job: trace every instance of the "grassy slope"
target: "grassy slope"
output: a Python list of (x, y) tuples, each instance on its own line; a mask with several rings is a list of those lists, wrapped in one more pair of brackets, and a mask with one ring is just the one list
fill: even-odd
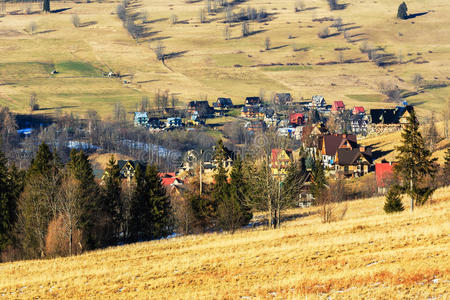
[(448, 295), (450, 278), (449, 258), (450, 187), (436, 191), (432, 203), (418, 209), (412, 214), (408, 211), (393, 215), (386, 215), (382, 210), (383, 198), (364, 199), (341, 204), (338, 209), (348, 205), (348, 211), (343, 220), (332, 224), (322, 224), (315, 208), (294, 210), (288, 213), (307, 215), (283, 224), (283, 229), (270, 231), (262, 228), (237, 232), (233, 235), (227, 234), (209, 234), (142, 243), (92, 252), (76, 257), (0, 264), (0, 295), (21, 298), (41, 297), (48, 298), (150, 298), (154, 299), (171, 298), (177, 299), (222, 298), (235, 299), (245, 296), (256, 298), (299, 298), (306, 295), (310, 298), (358, 298), (385, 299), (442, 297)]
[[(330, 12), (321, 0), (306, 1), (306, 6), (311, 9), (294, 14), (294, 1), (286, 0), (271, 2), (251, 0), (241, 6), (264, 7), (275, 19), (266, 23), (251, 23), (251, 29), (264, 31), (246, 38), (239, 38), (240, 26), (231, 27), (232, 40), (224, 41), (223, 34), (222, 13), (207, 18), (213, 21), (205, 24), (198, 24), (198, 11), (205, 3), (187, 4), (183, 1), (144, 0), (140, 10), (147, 10), (152, 21), (146, 26), (152, 34), (138, 44), (131, 40), (114, 14), (117, 3), (52, 3), (54, 9), (71, 7), (71, 9), (52, 15), (8, 15), (1, 18), (0, 31), (2, 38), (0, 64), (0, 105), (9, 105), (16, 111), (26, 111), (30, 92), (37, 92), (41, 107), (68, 109), (82, 114), (88, 109), (97, 109), (103, 117), (110, 115), (113, 103), (120, 101), (131, 111), (143, 95), (152, 96), (157, 89), (169, 89), (185, 101), (207, 93), (210, 100), (218, 96), (229, 96), (239, 103), (245, 95), (258, 94), (262, 87), (268, 96), (275, 91), (290, 91), (296, 97), (308, 98), (314, 94), (323, 94), (328, 100), (343, 99), (349, 106), (362, 102), (368, 107), (381, 106), (376, 85), (381, 81), (391, 81), (408, 90), (414, 90), (411, 80), (414, 73), (421, 73), (427, 81), (447, 81), (450, 49), (447, 42), (450, 36), (447, 18), (450, 8), (446, 0), (419, 1), (415, 0), (407, 2), (411, 13), (431, 10), (428, 14), (404, 21), (394, 19), (398, 4), (387, 0), (373, 1), (351, 1), (345, 10)], [(337, 52), (333, 49), (348, 47), (344, 52), (344, 59), (355, 58), (367, 59), (358, 50), (361, 41), (352, 44), (345, 41), (342, 35), (324, 39), (317, 38), (317, 31), (332, 22), (312, 22), (313, 18), (340, 16), (349, 27), (356, 27), (348, 31), (358, 39), (367, 39), (371, 44), (385, 47), (388, 52), (410, 59), (420, 57), (430, 62), (425, 64), (410, 63), (383, 69), (368, 63), (317, 66), (318, 62), (337, 61)], [(450, 87), (430, 90), (407, 99), (425, 109), (439, 110), (441, 104), (448, 99)], [(170, 69), (157, 62), (151, 49), (159, 39), (163, 42), (167, 53), (187, 51), (180, 56), (166, 61)], [(111, 69), (134, 77), (126, 77), (132, 84), (124, 84), (119, 80), (99, 77), (100, 73)], [(298, 63), (306, 67), (249, 67), (260, 63)], [(79, 14), (82, 23), (97, 22), (91, 25), (74, 29), (70, 22), (71, 14)], [(38, 25), (37, 33), (31, 36), (26, 30), (32, 20)], [(265, 37), (270, 37), (274, 50), (263, 51)], [(180, 23), (170, 27), (168, 18), (175, 13)], [(61, 73), (54, 76), (48, 75), (53, 66)], [(26, 7), (9, 5), (6, 10), (11, 11)], [(305, 50), (294, 52), (292, 45)], [(234, 64), (241, 64), (242, 68), (235, 68)], [(288, 40), (289, 34), (296, 38)]]

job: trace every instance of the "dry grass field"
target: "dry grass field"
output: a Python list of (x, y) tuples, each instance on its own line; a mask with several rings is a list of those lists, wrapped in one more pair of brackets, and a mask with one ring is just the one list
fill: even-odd
[[(263, 88), (267, 97), (276, 92), (290, 92), (297, 98), (309, 98), (315, 94), (321, 94), (330, 101), (341, 99), (349, 105), (362, 104), (368, 108), (386, 106), (378, 90), (379, 82), (392, 82), (409, 91), (416, 90), (412, 82), (414, 74), (421, 74), (426, 82), (449, 84), (450, 28), (449, 24), (450, 6), (447, 0), (408, 0), (409, 13), (427, 13), (404, 21), (395, 19), (398, 3), (387, 0), (342, 1), (348, 5), (344, 10), (330, 11), (324, 0), (305, 0), (305, 11), (294, 13), (295, 0), (279, 0), (275, 1), (253, 0), (245, 1), (233, 10), (249, 7), (264, 8), (271, 16), (270, 22), (250, 22), (250, 30), (258, 33), (241, 39), (241, 26), (237, 24), (231, 27), (231, 40), (224, 40), (224, 12), (207, 16), (207, 23), (199, 23), (199, 10), (205, 7), (204, 0), (189, 4), (182, 0), (142, 0), (136, 11), (147, 11), (150, 20), (145, 24), (148, 35), (137, 43), (127, 34), (115, 12), (118, 1), (85, 3), (68, 1), (60, 2), (52, 1), (52, 9), (62, 11), (49, 14), (39, 13), (39, 4), (7, 4), (0, 19), (0, 105), (9, 105), (14, 111), (27, 112), (31, 93), (37, 93), (39, 105), (50, 113), (58, 109), (84, 114), (87, 109), (95, 109), (104, 117), (110, 116), (114, 103), (120, 102), (129, 110), (133, 110), (143, 95), (151, 98), (157, 90), (170, 90), (183, 102), (208, 94), (209, 101), (219, 96), (230, 96), (237, 103), (242, 103), (243, 97), (260, 93)], [(422, 109), (439, 111), (447, 99), (450, 90), (449, 86), (430, 89), (406, 99)], [(402, 57), (405, 63), (381, 68), (367, 61), (367, 56), (359, 51), (359, 46), (366, 41), (373, 46), (383, 47), (386, 52)], [(347, 41), (342, 34), (323, 39), (317, 37), (318, 31), (333, 21), (312, 21), (325, 17), (341, 17), (352, 42)], [(162, 42), (167, 54), (178, 54), (166, 61), (166, 66), (156, 60), (152, 48)], [(126, 75), (122, 80), (102, 77), (102, 73), (111, 70)], [(339, 51), (343, 60), (360, 59), (359, 63), (321, 64), (339, 61)], [(71, 17), (76, 14), (80, 17), (81, 27), (75, 28), (71, 23)], [(263, 50), (266, 37), (271, 39), (271, 50)], [(170, 25), (171, 15), (177, 15), (178, 23)], [(38, 26), (33, 35), (30, 31), (31, 22)], [(266, 67), (259, 65), (279, 63), (284, 66)], [(34, 14), (25, 14), (28, 6)], [(59, 74), (49, 75), (54, 68)], [(337, 30), (330, 27), (332, 34)]]
[(437, 190), (431, 202), (411, 213), (405, 199), (406, 211), (399, 214), (387, 215), (382, 211), (384, 198), (374, 198), (342, 203), (337, 209), (347, 206), (348, 210), (343, 220), (329, 224), (322, 224), (315, 208), (299, 209), (288, 212), (294, 219), (284, 223), (280, 230), (270, 230), (259, 228), (243, 230), (233, 234), (209, 234), (183, 237), (124, 246), (87, 253), (81, 256), (0, 264), (0, 299), (72, 298), (89, 299), (310, 299), (448, 299), (450, 292), (450, 187)]

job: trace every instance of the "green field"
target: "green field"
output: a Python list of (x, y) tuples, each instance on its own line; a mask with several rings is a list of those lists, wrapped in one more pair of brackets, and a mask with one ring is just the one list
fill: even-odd
[[(231, 97), (235, 104), (243, 103), (246, 96), (259, 95), (262, 89), (267, 97), (276, 92), (290, 92), (297, 99), (307, 99), (316, 94), (323, 95), (329, 103), (335, 100), (344, 100), (348, 107), (360, 104), (368, 108), (388, 106), (378, 88), (380, 82), (391, 82), (408, 93), (417, 90), (412, 81), (415, 74), (421, 74), (426, 82), (438, 82), (449, 83), (448, 72), (450, 68), (450, 29), (448, 20), (450, 6), (447, 0), (408, 1), (409, 14), (425, 13), (403, 21), (395, 18), (398, 4), (388, 0), (351, 2), (342, 10), (330, 11), (324, 0), (305, 1), (305, 11), (294, 12), (295, 0), (272, 1), (250, 0), (234, 6), (233, 13), (249, 7), (266, 10), (270, 17), (262, 22), (249, 21), (250, 35), (242, 38), (241, 24), (231, 24), (230, 29), (230, 40), (224, 38), (224, 10), (206, 16), (206, 23), (199, 23), (199, 10), (205, 8), (206, 1), (190, 3), (183, 1), (144, 0), (134, 5), (136, 13), (147, 12), (148, 22), (143, 25), (147, 35), (136, 42), (127, 33), (115, 12), (119, 2), (52, 2), (52, 9), (61, 11), (49, 14), (39, 13), (40, 3), (6, 3), (5, 14), (0, 20), (0, 105), (9, 105), (14, 111), (27, 112), (30, 95), (36, 92), (39, 105), (50, 113), (57, 109), (82, 115), (89, 109), (97, 110), (104, 117), (110, 117), (115, 102), (120, 102), (130, 111), (134, 110), (143, 95), (151, 98), (159, 90), (176, 94), (182, 103), (205, 96), (211, 101), (218, 97)], [(442, 104), (449, 100), (450, 87), (431, 88), (405, 99), (422, 110), (442, 111)], [(402, 59), (403, 63), (382, 68), (367, 60), (367, 55), (359, 51), (363, 43), (384, 48), (384, 52)], [(317, 36), (318, 31), (333, 24), (332, 19), (342, 18), (348, 40), (333, 27), (329, 27), (332, 36), (322, 39)], [(153, 50), (161, 42), (165, 53), (169, 56), (164, 65), (157, 60)], [(82, 26), (75, 28), (71, 23), (71, 16), (79, 15)], [(107, 78), (102, 75), (111, 71), (122, 74), (121, 78)], [(176, 14), (178, 22), (172, 25), (169, 18)], [(270, 50), (265, 49), (265, 38), (270, 38)], [(33, 35), (29, 28), (33, 22), (37, 26)], [(28, 6), (36, 14), (24, 14)], [(53, 70), (59, 72), (51, 76)]]

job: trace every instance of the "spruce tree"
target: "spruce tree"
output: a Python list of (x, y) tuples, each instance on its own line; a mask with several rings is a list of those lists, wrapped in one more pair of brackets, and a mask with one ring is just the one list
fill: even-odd
[(80, 200), (80, 227), (83, 237), (83, 241), (87, 249), (95, 249), (106, 245), (109, 235), (108, 231), (109, 226), (107, 218), (106, 219), (104, 209), (101, 205), (100, 191), (96, 182), (92, 167), (86, 154), (82, 150), (78, 151), (73, 149), (70, 154), (70, 161), (68, 164), (68, 169), (71, 175), (76, 181), (78, 184), (78, 197)]
[(443, 173), (444, 185), (450, 185), (450, 148), (448, 148), (446, 152), (446, 154), (444, 160)]
[(43, 0), (43, 11), (46, 12), (50, 12), (50, 0)]
[(173, 229), (173, 221), (170, 200), (166, 193), (159, 176), (157, 167), (149, 164), (144, 172), (138, 164), (135, 174), (135, 189), (133, 193), (130, 212), (130, 223), (129, 228), (131, 241), (148, 240), (164, 237), (172, 233)]
[(43, 142), (39, 147), (37, 152), (26, 174), (24, 191), (18, 203), (19, 226), (21, 246), (26, 257), (31, 258), (42, 257), (45, 253), (45, 239), (49, 222), (56, 215), (57, 207), (57, 196), (59, 187), (61, 183), (60, 172), (61, 165), (59, 163), (55, 154), (51, 152), (48, 146)]
[(243, 162), (240, 156), (237, 157), (233, 164), (233, 167), (230, 174), (230, 192), (231, 196), (235, 198), (239, 204), (241, 212), (241, 216), (240, 225), (243, 226), (247, 225), (253, 217), (249, 203), (250, 193), (249, 179), (245, 175), (243, 164)]
[(404, 20), (408, 18), (408, 15), (407, 10), (408, 10), (407, 6), (405, 2), (403, 2), (399, 5), (398, 9), (397, 18), (402, 19)]
[(436, 160), (431, 158), (431, 153), (427, 148), (419, 130), (419, 123), (413, 110), (408, 118), (408, 122), (405, 126), (402, 132), (402, 145), (395, 148), (399, 153), (397, 157), (398, 162), (394, 167), (395, 173), (403, 180), (403, 189), (408, 193), (411, 198), (411, 210), (413, 210), (414, 202), (418, 205), (424, 204), (431, 195), (434, 190), (429, 186), (421, 187), (418, 185), (428, 176), (434, 176), (436, 169), (434, 164)]
[(401, 199), (401, 192), (398, 186), (392, 186), (389, 190), (386, 196), (386, 200), (384, 206), (384, 211), (387, 213), (399, 212), (404, 210), (404, 208)]
[(22, 189), (22, 180), (15, 166), (10, 169), (7, 168), (7, 161), (3, 152), (0, 151), (0, 253), (12, 242), (13, 236), (13, 228), (17, 220), (17, 204), (18, 198)]
[(311, 178), (311, 192), (317, 204), (317, 202), (323, 194), (325, 190), (327, 185), (327, 181), (325, 177), (325, 174), (322, 161), (320, 159), (316, 159), (314, 165), (312, 169)]
[(106, 214), (109, 218), (111, 222), (112, 232), (110, 239), (110, 245), (118, 241), (123, 220), (123, 209), (122, 205), (121, 196), (122, 189), (121, 184), (120, 171), (115, 159), (112, 155), (105, 170), (106, 176), (104, 180), (104, 184), (102, 192), (102, 201), (101, 205)]

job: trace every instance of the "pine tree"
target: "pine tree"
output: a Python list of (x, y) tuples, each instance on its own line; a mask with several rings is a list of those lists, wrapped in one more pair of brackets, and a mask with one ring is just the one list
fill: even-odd
[(219, 140), (216, 146), (214, 157), (215, 165), (216, 163), (216, 170), (214, 176), (214, 182), (212, 194), (213, 201), (217, 204), (218, 212), (218, 219), (221, 226), (226, 230), (230, 230), (234, 231), (237, 227), (240, 212), (238, 212), (239, 205), (236, 198), (230, 196), (230, 187), (228, 183), (228, 179), (227, 172), (224, 165), (226, 154), (222, 140)]
[(76, 181), (78, 184), (78, 191), (79, 195), (77, 196), (80, 200), (80, 227), (83, 237), (83, 241), (87, 249), (95, 249), (107, 245), (110, 225), (100, 202), (100, 191), (95, 181), (95, 177), (91, 165), (87, 156), (82, 150), (80, 151), (73, 149), (70, 154), (70, 161), (68, 164), (68, 169), (71, 175)]
[(411, 210), (413, 210), (414, 200), (418, 206), (425, 203), (433, 191), (432, 187), (427, 187), (421, 188), (419, 185), (426, 176), (434, 176), (436, 169), (434, 164), (436, 160), (431, 158), (431, 153), (427, 148), (419, 130), (419, 124), (414, 111), (411, 111), (408, 121), (402, 132), (402, 145), (396, 148), (399, 153), (397, 157), (398, 162), (394, 167), (395, 172), (403, 181), (403, 189), (411, 196)]
[(44, 0), (43, 3), (43, 11), (46, 12), (50, 12), (50, 0)]
[(121, 199), (121, 193), (122, 191), (120, 175), (120, 171), (115, 159), (112, 155), (105, 170), (106, 177), (104, 180), (104, 186), (102, 192), (102, 206), (105, 213), (110, 219), (112, 228), (112, 234), (110, 238), (110, 245), (118, 241), (123, 220), (122, 214), (123, 210)]
[(0, 151), (0, 252), (6, 248), (6, 246), (12, 242), (12, 231), (14, 224), (15, 226), (16, 218), (17, 195), (15, 192), (15, 185), (14, 178), (12, 178), (10, 170), (8, 170), (7, 165), (7, 161), (5, 157), (3, 152)]
[(450, 185), (450, 148), (448, 148), (446, 152), (444, 165), (443, 169), (443, 173), (444, 183), (446, 185)]
[(325, 190), (327, 185), (327, 181), (325, 177), (325, 174), (322, 161), (318, 159), (317, 158), (312, 169), (311, 177), (312, 177), (311, 187), (311, 191), (314, 198), (316, 202), (320, 199)]
[(156, 166), (151, 165), (147, 166), (145, 173), (138, 164), (135, 174), (135, 189), (133, 193), (130, 214), (130, 223), (129, 227), (130, 235), (130, 239), (133, 241), (157, 239), (169, 235), (173, 230), (173, 221), (170, 200), (161, 182)]
[(384, 211), (387, 213), (399, 212), (404, 210), (404, 208), (401, 199), (401, 192), (399, 188), (395, 186), (392, 186), (389, 190), (386, 196), (386, 201), (384, 205)]
[(18, 203), (18, 211), (20, 226), (19, 230), (21, 234), (20, 241), (25, 254), (28, 258), (42, 257), (45, 253), (45, 239), (49, 222), (57, 214), (57, 197), (58, 191), (61, 181), (60, 170), (61, 166), (58, 161), (56, 155), (50, 151), (49, 147), (43, 142), (39, 147), (35, 157), (32, 161), (26, 175), (24, 191)]
[(407, 6), (405, 2), (403, 2), (399, 5), (398, 9), (397, 18), (402, 19), (404, 20), (408, 18), (407, 10), (408, 10)]
[(239, 204), (240, 209), (241, 213), (240, 225), (243, 226), (247, 225), (252, 218), (253, 217), (249, 203), (249, 199), (250, 197), (249, 193), (250, 189), (248, 182), (249, 182), (249, 178), (245, 176), (242, 159), (238, 155), (235, 161), (234, 161), (232, 170), (230, 174), (230, 192), (231, 196), (235, 198)]

